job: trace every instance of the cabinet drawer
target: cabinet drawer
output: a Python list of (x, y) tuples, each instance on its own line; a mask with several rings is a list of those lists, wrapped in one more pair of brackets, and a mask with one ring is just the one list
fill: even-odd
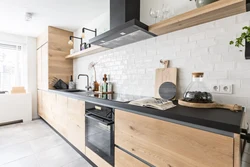
[(184, 167), (182, 166), (189, 167), (199, 166), (210, 167), (233, 167), (233, 138), (212, 133), (188, 127), (180, 125), (135, 114), (118, 110), (116, 110), (115, 121), (115, 143), (120, 147), (143, 159), (153, 165), (161, 167), (163, 166)]
[(115, 167), (149, 167), (149, 166), (133, 157), (125, 152), (116, 147), (115, 150)]
[(84, 154), (85, 154), (85, 129), (81, 127), (73, 122), (69, 120), (68, 119), (67, 126), (67, 139), (79, 150)]

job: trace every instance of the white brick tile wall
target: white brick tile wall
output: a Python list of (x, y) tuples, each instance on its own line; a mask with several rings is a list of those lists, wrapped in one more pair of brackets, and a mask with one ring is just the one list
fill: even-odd
[[(206, 83), (210, 86), (213, 84), (234, 84), (234, 94), (230, 95), (218, 94), (214, 94), (215, 100), (222, 103), (236, 103), (245, 106), (249, 108), (247, 112), (250, 112), (250, 62), (244, 58), (244, 52), (239, 52), (240, 49), (229, 45), (229, 41), (235, 38), (239, 35), (243, 26), (250, 25), (250, 12), (207, 23), (186, 29), (174, 32), (143, 41), (132, 44), (107, 51), (93, 55), (84, 57), (74, 60), (74, 74), (75, 78), (80, 73), (92, 73), (88, 70), (88, 66), (91, 61), (98, 61), (96, 68), (98, 81), (102, 81), (103, 74), (110, 74), (111, 80), (114, 84), (114, 92), (129, 94), (150, 96), (154, 96), (154, 89), (155, 69), (164, 67), (159, 62), (161, 58), (171, 60), (170, 67), (179, 67), (178, 78), (178, 96), (182, 96), (187, 86), (191, 80), (191, 73), (197, 71), (201, 71), (205, 72), (205, 77)], [(77, 80), (78, 88), (84, 89), (86, 81), (82, 78), (81, 80)]]

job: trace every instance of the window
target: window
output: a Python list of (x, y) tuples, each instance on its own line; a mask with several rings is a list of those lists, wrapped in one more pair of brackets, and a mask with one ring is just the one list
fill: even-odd
[(22, 47), (23, 46), (10, 44), (0, 43), (0, 91), (9, 91), (11, 90), (13, 86), (22, 86), (23, 84), (23, 60), (24, 62), (22, 51)]

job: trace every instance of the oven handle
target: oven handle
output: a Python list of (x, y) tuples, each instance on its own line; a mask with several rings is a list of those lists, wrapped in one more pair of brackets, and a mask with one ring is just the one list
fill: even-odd
[(88, 114), (85, 114), (85, 117), (95, 120), (101, 123), (102, 124), (103, 124), (107, 126), (113, 125), (114, 123), (114, 121), (112, 121), (106, 122), (102, 120), (106, 120), (90, 113), (86, 113)]

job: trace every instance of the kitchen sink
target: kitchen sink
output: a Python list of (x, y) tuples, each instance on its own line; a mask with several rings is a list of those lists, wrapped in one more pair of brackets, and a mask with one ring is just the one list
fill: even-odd
[(87, 92), (85, 90), (73, 89), (61, 89), (57, 91), (68, 92)]

